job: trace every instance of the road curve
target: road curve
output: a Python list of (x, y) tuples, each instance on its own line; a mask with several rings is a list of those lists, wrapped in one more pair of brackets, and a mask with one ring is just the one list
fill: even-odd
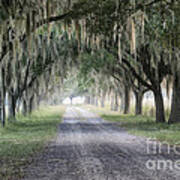
[(165, 169), (162, 168), (158, 169), (147, 168), (147, 164), (148, 160), (155, 162), (159, 160), (176, 162), (180, 156), (171, 153), (169, 154), (162, 150), (162, 152), (157, 154), (153, 154), (153, 144), (147, 145), (147, 140), (143, 138), (137, 137), (129, 134), (116, 123), (110, 123), (105, 121), (84, 109), (77, 107), (68, 107), (64, 116), (63, 121), (59, 126), (58, 135), (55, 141), (49, 144), (44, 152), (37, 157), (34, 162), (27, 168), (24, 180), (180, 180), (180, 170), (167, 168)]

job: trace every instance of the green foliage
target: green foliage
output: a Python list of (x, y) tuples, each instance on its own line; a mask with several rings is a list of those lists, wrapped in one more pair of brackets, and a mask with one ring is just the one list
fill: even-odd
[(82, 53), (80, 56), (80, 67), (78, 76), (78, 80), (80, 88), (85, 90), (86, 92), (90, 94), (99, 95), (99, 93), (97, 90), (98, 88), (102, 90), (103, 88), (106, 92), (108, 86), (111, 86), (110, 78), (111, 76), (111, 70), (115, 65), (116, 67), (116, 58), (113, 53), (111, 53), (104, 49), (99, 49), (101, 50), (93, 51), (91, 54), (87, 53)]
[(98, 73), (104, 69), (108, 69), (110, 65), (111, 68), (114, 64), (115, 65), (116, 60), (114, 55), (103, 49), (98, 51), (91, 53), (93, 54), (86, 53), (81, 55), (81, 59), (80, 72), (82, 75), (83, 76), (88, 76), (90, 72), (94, 71), (93, 70), (97, 73)]
[[(73, 98), (75, 97), (84, 95), (86, 92), (86, 86), (85, 88), (84, 84), (80, 84), (80, 81), (78, 81), (77, 72), (75, 72), (73, 71), (71, 75), (71, 73), (67, 76), (65, 82), (64, 80), (63, 91), (63, 95), (62, 95), (63, 97), (61, 98), (65, 99), (67, 97)], [(73, 73), (73, 77), (72, 75)]]

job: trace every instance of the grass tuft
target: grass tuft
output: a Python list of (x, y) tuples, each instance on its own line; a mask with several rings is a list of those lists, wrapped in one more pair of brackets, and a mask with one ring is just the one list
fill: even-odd
[(6, 180), (7, 179), (18, 179), (22, 176), (23, 172), (22, 171), (22, 167), (29, 163), (34, 155), (39, 152), (42, 151), (47, 142), (49, 142), (56, 135), (57, 131), (57, 127), (61, 120), (61, 118), (64, 112), (64, 107), (60, 106), (55, 107), (46, 107), (32, 113), (33, 114), (26, 117), (18, 114), (16, 122), (7, 124), (6, 128), (0, 128), (0, 179)]
[[(141, 116), (129, 115), (122, 115), (118, 112), (113, 112), (106, 108), (102, 108), (91, 106), (86, 106), (86, 108), (98, 114), (104, 119), (110, 121), (115, 122), (119, 122), (121, 127), (125, 128), (129, 133), (136, 135), (150, 138), (154, 138), (162, 142), (171, 144), (175, 144), (180, 145), (180, 124), (172, 124), (170, 125), (166, 123), (156, 123), (155, 121), (155, 117), (151, 117), (146, 115)], [(167, 116), (169, 115), (168, 111)]]

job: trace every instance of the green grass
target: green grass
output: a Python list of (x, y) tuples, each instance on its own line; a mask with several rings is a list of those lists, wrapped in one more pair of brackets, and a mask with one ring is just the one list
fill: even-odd
[(129, 133), (140, 136), (152, 138), (155, 138), (160, 141), (163, 142), (171, 144), (176, 144), (180, 145), (180, 124), (175, 124), (169, 125), (166, 123), (164, 124), (160, 123), (156, 123), (154, 117), (146, 116), (135, 116), (131, 114), (132, 115), (122, 115), (118, 112), (113, 112), (106, 108), (99, 108), (92, 106), (87, 106), (86, 108), (98, 114), (104, 119), (110, 121), (115, 122), (119, 122), (121, 127), (125, 128)]
[(23, 175), (22, 167), (24, 166), (32, 160), (32, 156), (41, 151), (42, 151), (45, 146), (52, 138), (56, 136), (57, 131), (57, 127), (61, 120), (61, 118), (64, 112), (64, 107), (60, 106), (55, 107), (51, 107), (43, 108), (38, 111), (33, 112), (33, 114), (27, 117), (23, 117), (22, 115), (19, 115), (16, 122), (9, 124), (4, 128), (0, 128), (0, 179), (10, 179), (15, 176), (19, 177), (13, 179), (17, 179)]

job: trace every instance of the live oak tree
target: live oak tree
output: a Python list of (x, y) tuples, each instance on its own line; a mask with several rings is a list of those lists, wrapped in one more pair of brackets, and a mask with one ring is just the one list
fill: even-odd
[(173, 79), (173, 93), (172, 100), (171, 111), (169, 121), (169, 123), (180, 122), (180, 100), (179, 96), (180, 88), (180, 56), (179, 52), (180, 44), (180, 34), (179, 36), (180, 28), (180, 19), (179, 21), (180, 13), (180, 4), (178, 1), (174, 1), (172, 0), (171, 3), (172, 3), (170, 7), (169, 19), (166, 20), (166, 32), (164, 35), (164, 43), (167, 50), (169, 54), (169, 58), (171, 62), (172, 75)]
[[(10, 107), (11, 117), (15, 114), (14, 107), (22, 98), (26, 99), (26, 94), (30, 95), (31, 100), (36, 87), (40, 87), (39, 78), (46, 75), (43, 80), (47, 80), (48, 72), (51, 76), (56, 77), (54, 73), (57, 62), (49, 63), (50, 70), (39, 74), (32, 71), (32, 67), (37, 67), (37, 46), (34, 45), (39, 34), (46, 34), (47, 40), (47, 44), (51, 42), (51, 34), (54, 25), (60, 29), (57, 36), (61, 36), (63, 32), (67, 35), (66, 39), (72, 43), (70, 49), (64, 49), (64, 59), (68, 59), (69, 65), (64, 61), (60, 61), (65, 67), (74, 66), (78, 68), (79, 63), (77, 56), (84, 51), (88, 50), (89, 54), (101, 49), (105, 49), (115, 57), (115, 62), (114, 67), (119, 69), (117, 74), (119, 79), (123, 79), (122, 70), (130, 72), (134, 76), (130, 81), (136, 86), (132, 87), (135, 93), (140, 92), (147, 89), (153, 91), (155, 96), (156, 108), (156, 118), (157, 122), (165, 122), (163, 100), (161, 89), (161, 81), (168, 76), (172, 76), (174, 80), (173, 87), (173, 93), (172, 110), (169, 122), (174, 122), (179, 121), (179, 83), (179, 66), (175, 66), (179, 61), (179, 41), (177, 37), (179, 29), (179, 4), (178, 0), (151, 0), (143, 1), (129, 0), (125, 1), (119, 0), (97, 0), (93, 1), (87, 0), (62, 0), (64, 1), (50, 0), (45, 1), (39, 0), (16, 0), (12, 1), (6, 0), (0, 0), (0, 19), (2, 22), (0, 26), (0, 36), (1, 88), (2, 120), (3, 126), (5, 122), (5, 97), (7, 93), (11, 103)], [(76, 55), (70, 59), (72, 50)], [(59, 56), (57, 52), (49, 52), (50, 55), (55, 54)], [(125, 85), (130, 80), (125, 80), (123, 84)], [(66, 73), (67, 69), (60, 74), (66, 74)], [(45, 58), (41, 58), (43, 63)]]
[[(121, 66), (125, 65), (129, 69), (133, 75), (138, 81), (140, 83), (148, 89), (153, 91), (155, 97), (156, 111), (156, 122), (165, 122), (164, 111), (164, 107), (161, 86), (163, 79), (169, 74), (171, 74), (171, 62), (168, 61), (167, 54), (166, 50), (162, 48), (163, 44), (161, 40), (162, 34), (165, 30), (164, 25), (164, 21), (158, 17), (164, 16), (166, 12), (163, 8), (167, 8), (171, 5), (169, 1), (154, 1), (153, 9), (141, 8), (139, 12), (136, 11), (139, 5), (135, 3), (133, 5), (134, 11), (131, 9), (130, 13), (125, 14), (126, 20), (130, 25), (128, 30), (128, 26), (120, 24), (118, 32), (120, 31), (120, 35), (117, 33), (116, 37), (121, 38), (123, 31), (127, 31), (123, 34), (127, 34), (126, 42), (128, 41), (129, 41), (130, 51), (127, 43), (125, 44), (125, 48), (119, 48), (119, 38), (118, 40), (118, 54), (120, 63), (118, 64)], [(98, 32), (102, 33), (103, 32), (99, 30), (105, 29), (103, 34), (106, 41), (105, 47), (109, 52), (110, 50), (107, 45), (107, 41), (109, 46), (113, 45), (112, 37), (113, 35), (111, 26), (113, 25), (107, 23), (108, 17), (112, 17), (115, 13), (115, 9), (112, 11), (114, 12), (108, 11), (107, 19), (103, 13), (98, 15), (97, 19), (95, 18), (96, 23), (92, 23), (91, 30), (93, 30), (94, 24), (96, 24), (96, 28), (94, 33)], [(140, 23), (141, 33), (138, 33), (137, 24)], [(139, 38), (135, 37), (140, 34), (142, 36)], [(103, 28), (106, 24), (107, 29)], [(141, 71), (137, 70), (140, 66)], [(121, 23), (124, 23), (124, 21), (121, 19)], [(147, 21), (145, 24), (145, 16)], [(121, 39), (121, 46), (123, 46)], [(99, 19), (101, 19), (101, 24), (99, 20)], [(118, 29), (118, 23), (116, 29)], [(129, 32), (130, 34), (125, 33)]]

